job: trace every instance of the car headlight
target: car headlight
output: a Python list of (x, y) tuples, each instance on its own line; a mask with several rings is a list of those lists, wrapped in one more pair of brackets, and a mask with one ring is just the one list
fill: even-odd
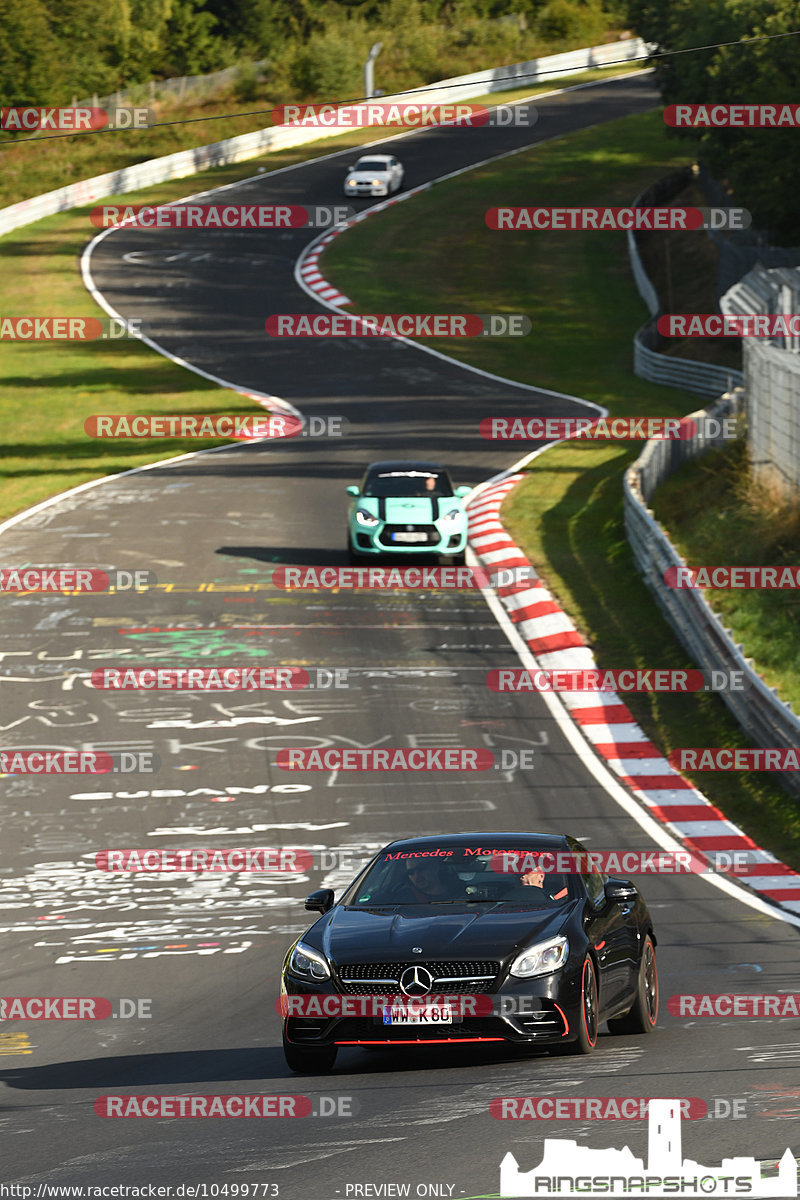
[(291, 974), (301, 979), (313, 981), (322, 981), (331, 978), (331, 974), (329, 964), (323, 955), (300, 941), (291, 954), (288, 969)]
[(372, 186), (382, 186), (386, 184), (386, 180), (378, 179), (374, 179), (370, 182)]
[(459, 509), (454, 509), (442, 515), (440, 519), (444, 522), (452, 524), (462, 516), (462, 511)]
[(528, 978), (545, 975), (559, 970), (566, 963), (569, 953), (569, 946), (567, 938), (562, 935), (527, 948), (515, 959), (510, 969), (510, 974), (520, 978)]
[(380, 523), (379, 519), (364, 509), (358, 507), (355, 514), (357, 524), (367, 528), (373, 528)]

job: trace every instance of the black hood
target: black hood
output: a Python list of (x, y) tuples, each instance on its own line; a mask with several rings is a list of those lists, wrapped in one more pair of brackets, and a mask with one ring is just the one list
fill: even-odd
[[(410, 905), (381, 909), (347, 908), (338, 906), (316, 923), (305, 939), (317, 947), (336, 965), (369, 962), (422, 961), (434, 959), (485, 959), (500, 960), (532, 943), (559, 934), (579, 902), (573, 901), (555, 909), (551, 907), (522, 910), (504, 904)], [(422, 947), (422, 954), (411, 953), (414, 946)]]

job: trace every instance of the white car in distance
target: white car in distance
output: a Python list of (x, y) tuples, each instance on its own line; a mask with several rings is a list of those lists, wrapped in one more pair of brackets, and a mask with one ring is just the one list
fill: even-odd
[(404, 167), (394, 156), (373, 154), (359, 158), (354, 165), (349, 167), (344, 186), (344, 195), (349, 196), (385, 196), (400, 189), (404, 174)]

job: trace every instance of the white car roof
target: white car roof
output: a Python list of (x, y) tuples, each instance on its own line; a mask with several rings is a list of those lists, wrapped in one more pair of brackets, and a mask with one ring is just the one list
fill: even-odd
[(361, 156), (361, 158), (357, 160), (356, 167), (360, 161), (371, 160), (384, 162), (388, 164), (392, 159), (393, 156), (374, 154), (376, 155), (369, 155)]

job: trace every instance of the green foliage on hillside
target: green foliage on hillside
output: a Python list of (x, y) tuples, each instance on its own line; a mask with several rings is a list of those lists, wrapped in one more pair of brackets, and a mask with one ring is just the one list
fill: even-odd
[[(677, 54), (658, 63), (657, 71), (665, 104), (731, 103), (796, 105), (800, 83), (800, 35), (740, 45), (744, 39), (770, 36), (800, 30), (800, 3), (796, 0), (706, 0), (702, 5), (692, 0), (627, 0), (627, 18), (637, 33), (666, 52), (719, 43), (734, 43), (703, 51)], [(732, 188), (736, 203), (752, 210), (755, 224), (767, 230), (773, 243), (800, 245), (800, 199), (797, 188), (800, 160), (798, 129), (735, 129), (676, 131), (676, 136), (695, 141), (700, 159)]]
[(9, 106), (68, 103), (74, 97), (109, 94), (121, 87), (169, 77), (206, 73), (243, 61), (268, 60), (272, 87), (287, 98), (351, 98), (361, 95), (362, 63), (374, 41), (383, 42), (377, 84), (386, 92), (421, 85), (444, 76), (531, 58), (547, 53), (603, 40), (621, 19), (617, 0), (500, 0), (165, 0), (0, 0), (0, 104)]

